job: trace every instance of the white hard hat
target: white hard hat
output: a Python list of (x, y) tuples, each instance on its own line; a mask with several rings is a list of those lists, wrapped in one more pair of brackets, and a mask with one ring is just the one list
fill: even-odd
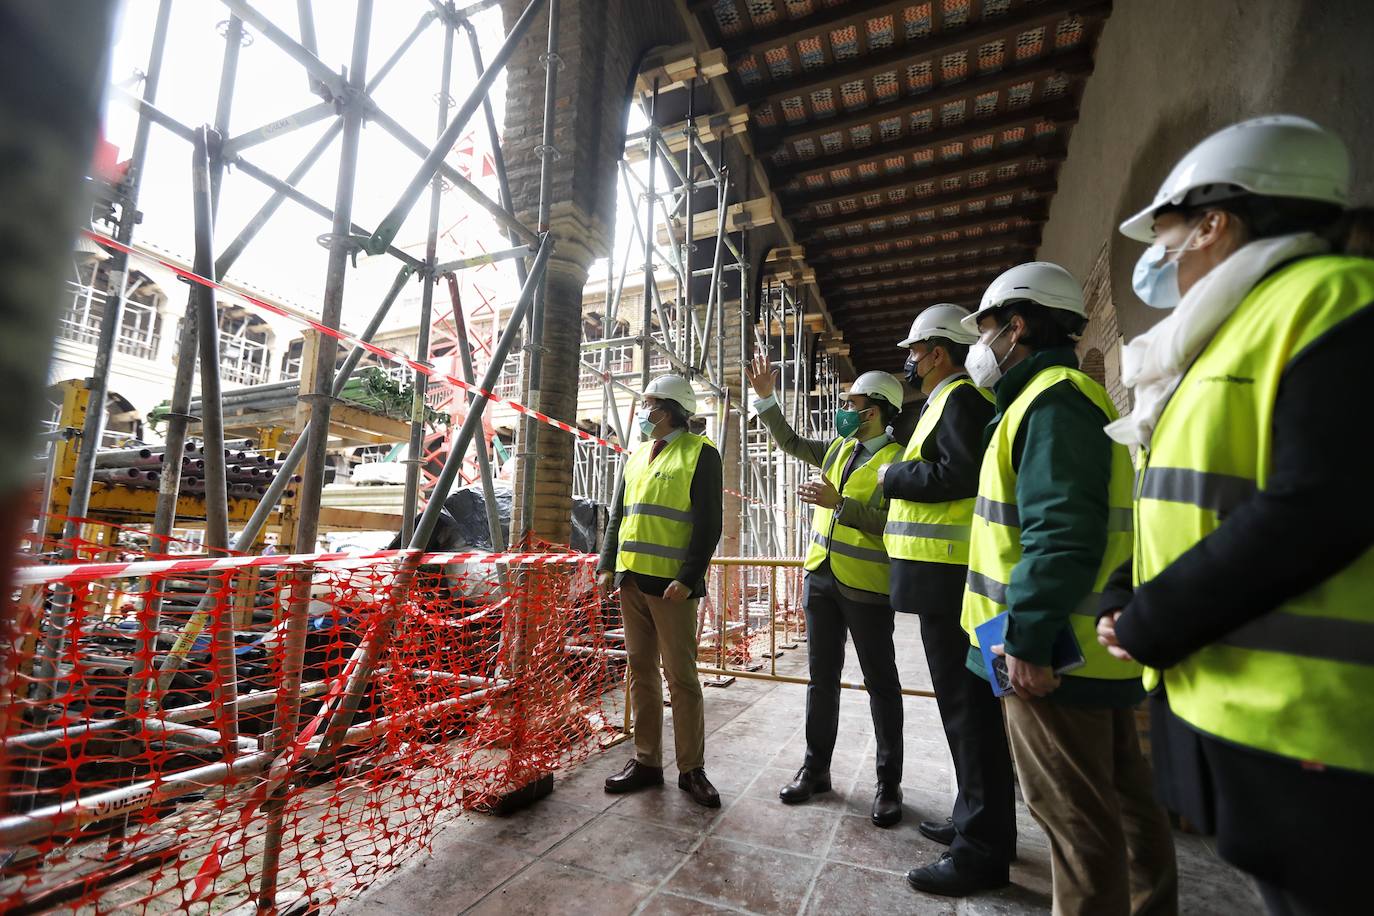
[(666, 374), (653, 379), (643, 393), (641, 397), (651, 397), (675, 402), (684, 409), (689, 416), (696, 415), (696, 394), (690, 383), (683, 377), (673, 374)]
[(877, 396), (894, 407), (901, 408), (905, 399), (905, 393), (901, 382), (894, 376), (887, 372), (874, 370), (863, 373), (858, 377), (849, 390), (849, 395)]
[(1067, 311), (1082, 317), (1087, 317), (1081, 284), (1064, 268), (1049, 262), (1030, 262), (1010, 268), (994, 279), (985, 292), (977, 310), (961, 320), (964, 327), (976, 332), (979, 316), (1008, 302), (1018, 300), (1029, 300), (1049, 308)]
[(1200, 205), (1238, 196), (1236, 187), (1255, 195), (1306, 199), (1343, 206), (1348, 205), (1351, 167), (1348, 149), (1339, 137), (1308, 119), (1290, 115), (1274, 115), (1242, 121), (1210, 135), (1181, 158), (1160, 187), (1150, 205), (1123, 222), (1118, 229), (1126, 236), (1147, 243), (1155, 241), (1153, 223), (1155, 212), (1165, 205), (1189, 203)]
[(967, 329), (961, 322), (970, 314), (967, 309), (953, 304), (939, 303), (928, 307), (921, 312), (912, 323), (908, 336), (897, 345), (904, 350), (917, 342), (925, 341), (933, 337), (945, 338), (957, 344), (972, 345), (978, 338), (978, 334)]

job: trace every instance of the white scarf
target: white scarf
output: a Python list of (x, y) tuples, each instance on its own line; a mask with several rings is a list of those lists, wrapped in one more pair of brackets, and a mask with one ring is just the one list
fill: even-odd
[(1327, 251), (1328, 243), (1311, 233), (1304, 232), (1253, 241), (1240, 248), (1202, 278), (1183, 297), (1177, 307), (1160, 322), (1122, 347), (1122, 382), (1134, 391), (1134, 407), (1130, 413), (1104, 427), (1111, 439), (1129, 446), (1148, 446), (1161, 412), (1190, 365), (1257, 283), (1277, 265), (1295, 258)]

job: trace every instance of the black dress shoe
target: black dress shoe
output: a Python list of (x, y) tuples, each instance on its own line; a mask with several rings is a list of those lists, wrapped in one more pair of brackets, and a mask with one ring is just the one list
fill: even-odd
[[(928, 820), (922, 821), (918, 824), (918, 830), (925, 837), (937, 843), (947, 846), (952, 845), (958, 833), (952, 822), (952, 818), (947, 818), (944, 822)], [(1013, 862), (1017, 860), (1017, 854), (1014, 848), (1009, 859)]]
[(943, 822), (928, 820), (921, 821), (918, 825), (919, 832), (928, 839), (945, 846), (951, 845), (957, 836), (957, 832), (952, 822), (952, 818), (946, 818)]
[(880, 782), (877, 787), (871, 815), (872, 821), (878, 827), (888, 827), (894, 825), (902, 819), (902, 794), (898, 785)]
[(618, 773), (606, 778), (604, 788), (607, 793), (618, 794), (630, 792), (649, 787), (663, 784), (663, 768), (644, 765), (637, 760), (632, 760)]
[(679, 774), (678, 787), (687, 791), (694, 801), (701, 806), (709, 808), (719, 808), (721, 803), (718, 792), (709, 781), (704, 772), (704, 768), (698, 768)]
[(958, 868), (950, 854), (945, 852), (938, 861), (929, 865), (911, 869), (906, 876), (906, 880), (913, 888), (928, 893), (951, 897), (963, 897), (981, 891), (992, 890), (1004, 887), (1010, 883), (1008, 873), (990, 874), (976, 873)]
[(793, 804), (804, 802), (810, 799), (813, 795), (831, 791), (832, 787), (829, 773), (816, 773), (804, 765), (798, 771), (793, 781), (782, 788), (779, 792), (779, 797), (784, 803)]

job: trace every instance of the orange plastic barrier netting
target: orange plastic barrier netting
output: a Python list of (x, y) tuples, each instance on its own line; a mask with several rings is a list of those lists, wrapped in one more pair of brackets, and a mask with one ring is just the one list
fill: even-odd
[[(317, 565), (304, 563), (24, 585), (7, 611), (0, 703), (5, 808), (0, 819), (0, 911), (161, 912), (189, 909), (215, 912), (258, 901), (265, 884), (280, 909), (308, 897), (313, 908), (328, 909), (427, 847), (436, 830), (463, 810), (495, 807), (505, 795), (578, 760), (616, 734), (624, 663), (616, 613), (596, 597), (591, 556), (578, 554), (535, 565), (520, 562), (407, 566), (402, 557)], [(136, 556), (99, 544), (101, 558)]]

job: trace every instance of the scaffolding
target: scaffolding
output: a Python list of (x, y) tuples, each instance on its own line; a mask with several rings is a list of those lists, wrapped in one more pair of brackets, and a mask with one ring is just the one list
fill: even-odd
[[(418, 274), (423, 290), (417, 353), (428, 357), (435, 285), (440, 279), (493, 260), (515, 258), (522, 290), (478, 380), (468, 346), (459, 347), (469, 400), (423, 511), (419, 504), (419, 467), (427, 387), (417, 365), (402, 543), (412, 549), (398, 574), (387, 613), (353, 652), (346, 683), (306, 762), (327, 765), (350, 734), (359, 703), (379, 665), (379, 655), (462, 464), (474, 445), (489, 508), (495, 506), (485, 438), (479, 435), (483, 413), (517, 337), (537, 341), (543, 318), (543, 282), (553, 243), (549, 234), (553, 109), (557, 92), (559, 0), (530, 0), (488, 66), (483, 66), (471, 16), (495, 4), (485, 0), (466, 6), (432, 0), (410, 33), (375, 71), (368, 69), (374, 0), (357, 2), (349, 64), (339, 71), (318, 56), (313, 6), (306, 0), (295, 4), (296, 22), (281, 25), (246, 0), (222, 0), (228, 11), (214, 118), (202, 126), (185, 125), (156, 106), (172, 3), (161, 0), (141, 93), (111, 87), (114, 98), (133, 107), (139, 116), (130, 162), (122, 178), (106, 183), (98, 213), (112, 226), (103, 244), (112, 251), (101, 290), (90, 288), (79, 325), (100, 312), (95, 365), (85, 389), (90, 408), (79, 433), (63, 540), (74, 546), (91, 503), (112, 361), (133, 325), (142, 328), (128, 273), (150, 132), (155, 126), (184, 141), (191, 160), (194, 255), (152, 530), (153, 543), (167, 547), (177, 517), (197, 363), (204, 461), (205, 546), (214, 553), (250, 551), (299, 468), (293, 549), (313, 551), (319, 526), (330, 421), (337, 399), (404, 284)], [(288, 200), (331, 223), (317, 241), (329, 251), (314, 359), (301, 366), (301, 427), (275, 478), (246, 521), (230, 510), (222, 405), (223, 355), (238, 353), (252, 370), (267, 367), (247, 320), (226, 328), (215, 303), (218, 282)], [(225, 759), (200, 775), (205, 781), (236, 772), (238, 688), (229, 604), (214, 600), (229, 580), (214, 574), (170, 652), (157, 649), (161, 605), (151, 601), (140, 631), (126, 714), (151, 721), (196, 637), (211, 624), (217, 700), (230, 714), (218, 718), (211, 738), (225, 747)], [(514, 215), (488, 92), (541, 12), (548, 13), (543, 145), (537, 232)], [(302, 68), (301, 86), (318, 98), (294, 114), (235, 134), (230, 127), (239, 57), (251, 29)], [(436, 25), (444, 31), (444, 53), (438, 77), (439, 110), (434, 141), (426, 143), (411, 133), (376, 103), (373, 93), (425, 30)], [(351, 218), (364, 118), (416, 155), (419, 164), (403, 193), (375, 229), (362, 228)], [(467, 261), (440, 264), (437, 259), (439, 201), (445, 182), (461, 190), (508, 234), (510, 248)], [(397, 264), (395, 281), (341, 367), (335, 363), (349, 263), (361, 252), (392, 255)], [(35, 729), (48, 728), (47, 692), (57, 672), (75, 599), (71, 587), (60, 585), (44, 609), (34, 667)], [(500, 201), (492, 200), (444, 160), (481, 107), (502, 183)], [(215, 220), (227, 169), (270, 190), (268, 200), (228, 244), (216, 244)], [(265, 768), (296, 743), (305, 693), (298, 677), (276, 687), (276, 720), (271, 739), (250, 758)], [(278, 177), (249, 159), (253, 148), (328, 119), (333, 122), (286, 177)], [(281, 798), (294, 776), (287, 776), (269, 796), (264, 859), (256, 893), (260, 907), (275, 903), (282, 832)], [(301, 670), (308, 616), (310, 570), (294, 573), (291, 604), (284, 610), (285, 670)], [(428, 239), (423, 260), (393, 246), (396, 233), (428, 189)], [(338, 178), (332, 205), (311, 198), (299, 185), (338, 140)], [(478, 78), (464, 99), (450, 106), (454, 45), (459, 32), (467, 33)], [(117, 810), (133, 815), (152, 800), (133, 783), (111, 790), (122, 799)], [(67, 814), (36, 808), (24, 813), (25, 830), (54, 829)], [(528, 347), (524, 375), (537, 392), (541, 350)], [(533, 493), (533, 465), (524, 465), (518, 486), (527, 504)], [(456, 337), (466, 341), (462, 308), (455, 302)], [(243, 525), (230, 542), (230, 521)], [(57, 559), (73, 559), (70, 545)]]
[[(748, 392), (741, 393), (740, 363), (755, 351), (767, 353), (781, 376), (778, 398), (784, 414), (800, 435), (823, 436), (841, 394), (835, 358), (820, 345), (821, 315), (808, 315), (796, 280), (766, 264), (763, 278), (750, 277), (748, 204), (731, 178), (722, 136), (704, 140), (708, 119), (698, 114), (698, 79), (685, 79), (686, 119), (670, 126), (656, 123), (661, 91), (655, 78), (633, 99), (649, 125), (628, 135), (618, 171), (618, 193), (629, 221), (620, 258), (607, 258), (604, 314), (599, 319), (599, 335), (582, 343), (580, 389), (601, 391), (598, 435), (628, 445), (633, 430), (628, 421), (638, 404), (639, 393), (655, 375), (671, 372), (687, 377), (711, 408), (704, 429), (724, 456), (732, 441), (745, 445), (737, 449), (740, 550), (741, 556), (798, 556), (805, 551), (807, 516), (799, 511), (794, 490), (809, 472), (799, 460), (782, 454), (764, 428), (750, 419)], [(608, 504), (614, 495), (625, 454), (578, 443), (573, 492)], [(715, 196), (714, 210), (694, 212), (699, 196)], [(710, 250), (709, 266), (696, 257), (703, 246)], [(738, 300), (726, 301), (731, 290), (738, 290)]]
[[(184, 141), (191, 159), (194, 243), (190, 280), (151, 527), (151, 545), (167, 553), (188, 486), (182, 478), (190, 425), (199, 412), (205, 548), (214, 555), (251, 552), (291, 483), (294, 529), (284, 547), (309, 555), (316, 545), (331, 423), (343, 409), (339, 397), (366, 353), (387, 354), (371, 343), (405, 285), (418, 277), (422, 289), (414, 375), (401, 541), (405, 549), (377, 621), (351, 650), (341, 683), (301, 757), (302, 709), (310, 686), (290, 675), (273, 688), (274, 726), (248, 759), (254, 768), (283, 767), (265, 800), (264, 853), (256, 890), (259, 907), (275, 906), (281, 853), (282, 800), (294, 781), (331, 764), (359, 727), (355, 721), (450, 493), (460, 477), (482, 483), (493, 547), (504, 552), (484, 414), (491, 397), (522, 396), (514, 502), (525, 510), (515, 543), (528, 539), (535, 485), (534, 430), (543, 421), (578, 435), (575, 490), (607, 504), (616, 490), (630, 436), (629, 414), (653, 375), (669, 370), (688, 377), (708, 406), (705, 431), (726, 455), (734, 442), (739, 459), (740, 544), (745, 556), (799, 556), (806, 542), (805, 519), (792, 494), (807, 470), (759, 433), (739, 392), (739, 364), (752, 352), (767, 352), (780, 370), (779, 402), (799, 433), (818, 435), (840, 395), (834, 363), (809, 321), (795, 276), (751, 276), (748, 217), (734, 222), (731, 199), (747, 197), (731, 178), (723, 136), (702, 136), (696, 77), (686, 81), (686, 121), (668, 127), (657, 123), (661, 87), (655, 78), (639, 99), (649, 126), (628, 136), (618, 184), (632, 215), (623, 256), (607, 258), (605, 313), (599, 338), (584, 343), (580, 368), (602, 390), (598, 436), (532, 414), (544, 384), (541, 361), (552, 183), (553, 109), (557, 97), (559, 0), (529, 0), (490, 62), (484, 65), (471, 15), (495, 5), (487, 0), (464, 7), (432, 0), (412, 30), (374, 72), (368, 65), (374, 0), (357, 0), (349, 65), (338, 72), (318, 57), (312, 3), (300, 0), (290, 30), (245, 0), (230, 0), (214, 118), (200, 127), (182, 123), (156, 106), (172, 0), (160, 0), (143, 91), (111, 90), (139, 116), (129, 169), (106, 189), (99, 210), (112, 228), (96, 241), (111, 251), (101, 291), (88, 281), (78, 325), (100, 321), (95, 366), (84, 392), (90, 408), (76, 433), (63, 542), (76, 545), (91, 503), (113, 356), (130, 330), (157, 333), (130, 304), (138, 285), (128, 279), (149, 134), (154, 127)], [(287, 201), (330, 223), (317, 240), (328, 252), (320, 314), (300, 354), (296, 437), (251, 510), (229, 502), (235, 469), (226, 463), (225, 362), (254, 374), (267, 371), (267, 351), (255, 337), (251, 311), (269, 304), (239, 292), (246, 311), (219, 309), (220, 280)], [(160, 722), (167, 692), (199, 636), (209, 631), (216, 707), (228, 711), (198, 738), (224, 746), (224, 757), (196, 776), (214, 781), (236, 773), (242, 693), (234, 656), (232, 605), (216, 598), (230, 588), (231, 574), (211, 571), (167, 652), (158, 638), (164, 619), (159, 597), (141, 610), (125, 717)], [(488, 93), (541, 12), (548, 13), (538, 207), (535, 229), (516, 217)], [(250, 30), (299, 65), (314, 102), (288, 117), (235, 134), (230, 127), (239, 54)], [(444, 31), (434, 140), (422, 142), (378, 105), (373, 94), (423, 32), (434, 25)], [(417, 168), (391, 209), (371, 231), (352, 219), (364, 118), (416, 156)], [(41, 611), (34, 667), (34, 729), (51, 728), (48, 700), (81, 595), (59, 582)], [(509, 247), (439, 262), (440, 199), (446, 185), (459, 189), (504, 231)], [(359, 253), (393, 258), (396, 276), (364, 329), (354, 338), (340, 329), (350, 264)], [(511, 260), (521, 289), (504, 320), (487, 299), (475, 305), (486, 327), (471, 334), (457, 274)], [(303, 562), (284, 581), (282, 620), (283, 672), (301, 672), (313, 570)], [(480, 107), (488, 131), (500, 193), (495, 201), (445, 160)], [(268, 199), (227, 244), (216, 243), (217, 205), (230, 169), (270, 191)], [(751, 632), (778, 602), (775, 583), (740, 575), (742, 620), (728, 620), (729, 587), (702, 633)], [(287, 176), (280, 177), (252, 162), (252, 149), (325, 120), (332, 122)], [(449, 405), (460, 418), (424, 505), (425, 414), (432, 404)], [(339, 167), (333, 203), (312, 199), (299, 185), (338, 140)], [(419, 259), (392, 244), (403, 223), (428, 193), (425, 255)], [(461, 102), (449, 97), (458, 32), (466, 33), (477, 79)], [(131, 818), (156, 800), (131, 782), (109, 788), (110, 810)], [(24, 837), (56, 829), (72, 815), (59, 807), (24, 811)], [(514, 565), (497, 569), (498, 591), (532, 574)], [(451, 312), (436, 317), (436, 287), (442, 280)], [(625, 295), (628, 277), (643, 277), (640, 299)], [(200, 785), (189, 780), (163, 792), (162, 801)], [(715, 195), (715, 211), (697, 212), (698, 198)], [(339, 361), (340, 340), (353, 345)]]

